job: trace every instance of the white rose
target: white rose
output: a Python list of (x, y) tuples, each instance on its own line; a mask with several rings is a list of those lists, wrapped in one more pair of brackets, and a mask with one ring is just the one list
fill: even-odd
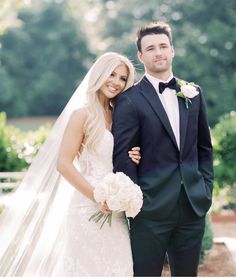
[(185, 84), (187, 85), (182, 85), (181, 87), (181, 91), (184, 96), (188, 98), (192, 98), (199, 94), (199, 93), (195, 87), (189, 84)]
[(132, 217), (133, 218), (137, 215), (140, 210), (139, 208), (138, 212), (136, 208), (129, 207), (125, 212), (126, 216), (128, 217)]
[(116, 177), (114, 173), (110, 173), (106, 175), (103, 180), (103, 183), (110, 184), (114, 183), (114, 180)]
[(98, 202), (102, 202), (106, 201), (107, 197), (108, 195), (109, 197), (109, 188), (108, 188), (105, 186), (101, 184), (102, 185), (98, 185), (94, 190), (94, 197), (96, 201), (96, 202), (100, 203)]
[(115, 182), (119, 184), (120, 187), (126, 187), (133, 183), (131, 179), (126, 175), (122, 172), (117, 172), (116, 175), (116, 180)]
[(133, 218), (140, 212), (142, 205), (142, 201), (139, 199), (133, 199), (129, 204), (125, 212), (125, 213), (127, 217), (131, 217)]
[(122, 202), (128, 202), (130, 199), (130, 192), (129, 188), (125, 187), (127, 188), (124, 187), (122, 188), (120, 188), (119, 193), (118, 192), (117, 196), (121, 201)]
[(107, 204), (110, 209), (110, 210), (115, 211), (120, 211), (121, 209), (121, 203), (119, 199), (115, 197), (113, 197), (109, 196), (111, 197), (106, 200), (107, 202)]
[(141, 190), (140, 187), (135, 184), (134, 184), (130, 193), (133, 195), (131, 197), (130, 195), (130, 200), (128, 204), (128, 206), (125, 212), (127, 217), (135, 217), (140, 211), (143, 204), (143, 195)]
[(109, 183), (105, 183), (105, 187), (106, 185), (109, 190), (108, 196), (113, 196), (118, 194), (119, 190), (119, 185), (113, 182), (114, 183), (107, 184)]

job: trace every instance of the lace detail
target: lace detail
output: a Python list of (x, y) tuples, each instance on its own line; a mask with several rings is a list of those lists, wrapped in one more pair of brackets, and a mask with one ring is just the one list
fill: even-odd
[[(66, 239), (63, 251), (53, 275), (60, 276), (133, 276), (133, 271), (132, 256), (127, 221), (123, 213), (113, 213), (111, 227), (105, 224), (101, 230), (99, 224), (88, 220), (93, 213), (98, 211), (96, 204), (91, 201), (79, 192), (75, 191), (68, 211), (66, 217), (65, 231)], [(85, 146), (78, 160), (78, 164), (82, 175), (95, 187), (98, 182), (108, 173), (112, 171), (113, 135), (106, 129), (103, 139), (97, 148), (96, 154), (91, 153)]]
[(113, 143), (113, 137), (110, 131), (106, 129), (105, 132), (103, 139), (99, 145), (97, 147), (96, 154), (93, 153), (85, 146), (78, 160), (79, 165), (81, 174), (86, 177), (86, 176), (95, 178), (97, 180), (102, 179), (107, 173), (112, 172), (113, 167), (112, 163)]

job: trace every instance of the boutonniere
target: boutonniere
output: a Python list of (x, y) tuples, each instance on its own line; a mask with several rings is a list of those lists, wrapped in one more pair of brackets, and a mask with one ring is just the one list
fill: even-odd
[(178, 80), (177, 83), (180, 87), (180, 91), (176, 93), (177, 96), (183, 98), (185, 101), (185, 105), (188, 110), (189, 106), (189, 102), (190, 104), (192, 103), (190, 99), (195, 97), (195, 96), (199, 94), (199, 93), (194, 85), (194, 83), (189, 83), (183, 80)]

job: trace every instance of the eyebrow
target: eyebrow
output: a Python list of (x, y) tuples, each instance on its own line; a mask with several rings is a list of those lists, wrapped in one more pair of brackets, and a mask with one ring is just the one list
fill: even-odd
[(152, 45), (148, 45), (148, 46), (144, 48), (146, 49), (152, 47), (154, 47), (153, 43)]
[[(168, 46), (168, 44), (164, 42), (157, 45), (164, 46)], [(148, 45), (148, 46), (144, 48), (147, 49), (152, 47), (156, 47), (155, 46), (153, 43), (152, 45)]]
[[(122, 75), (119, 77), (124, 78), (128, 78), (128, 75)], [(115, 74), (119, 74), (114, 70), (112, 73)]]

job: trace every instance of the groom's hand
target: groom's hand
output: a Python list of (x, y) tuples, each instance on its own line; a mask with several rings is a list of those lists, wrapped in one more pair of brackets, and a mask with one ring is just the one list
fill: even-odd
[(128, 154), (129, 156), (136, 165), (139, 165), (141, 157), (140, 151), (140, 147), (136, 146), (138, 147), (133, 147), (129, 152), (128, 150)]

